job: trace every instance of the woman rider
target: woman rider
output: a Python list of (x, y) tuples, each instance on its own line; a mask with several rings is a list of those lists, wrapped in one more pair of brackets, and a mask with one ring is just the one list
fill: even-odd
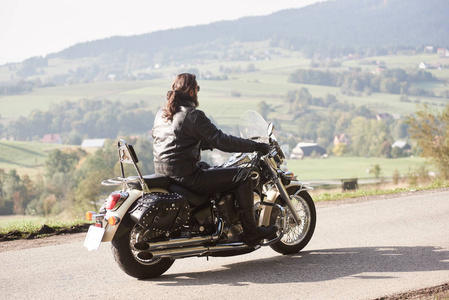
[(184, 73), (177, 76), (172, 85), (172, 89), (167, 94), (167, 104), (156, 116), (152, 133), (153, 139), (155, 172), (168, 176), (178, 184), (198, 194), (207, 194), (235, 190), (236, 194), (239, 216), (243, 229), (246, 243), (253, 246), (259, 244), (261, 240), (271, 237), (277, 230), (276, 226), (262, 227), (257, 227), (253, 209), (254, 204), (251, 178), (237, 182), (233, 180), (239, 169), (235, 168), (216, 168), (208, 169), (201, 166), (200, 150), (215, 148), (225, 152), (248, 152), (259, 151), (265, 154), (269, 152), (269, 144), (260, 143), (225, 134), (214, 125), (206, 116), (203, 111), (196, 109), (199, 105), (198, 98), (199, 87), (194, 74)]

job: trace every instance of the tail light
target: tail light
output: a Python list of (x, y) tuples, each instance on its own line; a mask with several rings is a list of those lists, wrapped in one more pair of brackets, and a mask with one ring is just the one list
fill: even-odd
[(119, 191), (121, 192), (115, 192), (109, 195), (109, 196), (106, 201), (105, 208), (107, 210), (113, 210), (118, 209), (123, 202), (128, 198), (128, 193)]

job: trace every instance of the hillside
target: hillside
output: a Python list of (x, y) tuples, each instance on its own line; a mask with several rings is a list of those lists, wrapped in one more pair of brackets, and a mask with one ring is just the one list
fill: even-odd
[[(405, 117), (415, 112), (418, 104), (427, 104), (439, 109), (448, 103), (449, 58), (448, 51), (439, 53), (436, 48), (449, 44), (448, 21), (444, 18), (449, 7), (443, 0), (430, 0), (424, 5), (418, 0), (364, 0), (339, 0), (319, 3), (300, 9), (285, 10), (268, 16), (243, 18), (238, 20), (157, 32), (133, 37), (119, 37), (79, 44), (47, 57), (33, 57), (19, 64), (0, 65), (0, 137), (24, 141), (39, 140), (47, 133), (59, 134), (66, 144), (79, 144), (85, 138), (114, 138), (120, 135), (147, 135), (152, 125), (153, 116), (165, 101), (164, 96), (171, 83), (174, 74), (184, 72), (196, 73), (201, 86), (201, 109), (226, 132), (236, 134), (236, 123), (240, 114), (249, 109), (260, 111), (284, 133), (278, 136), (293, 148), (298, 141), (317, 142), (331, 153), (335, 136), (343, 133), (355, 140), (379, 129), (385, 134), (371, 137), (372, 148), (366, 143), (352, 144), (351, 155), (390, 156), (388, 145), (399, 139), (409, 139)], [(388, 116), (382, 128), (373, 120), (384, 115)], [(363, 124), (366, 132), (357, 131)]]
[(42, 173), (44, 163), (48, 156), (48, 153), (55, 149), (61, 149), (71, 147), (67, 145), (40, 143), (33, 143), (17, 141), (0, 141), (0, 169), (8, 171), (13, 169), (17, 170), (19, 174), (23, 173), (32, 176)]
[(216, 22), (211, 24), (157, 32), (127, 37), (116, 37), (79, 44), (52, 55), (49, 57), (74, 58), (90, 57), (108, 54), (115, 55), (116, 59), (133, 54), (140, 54), (149, 59), (154, 57), (160, 51), (174, 53), (181, 48), (202, 45), (201, 50), (210, 50), (236, 41), (249, 42), (270, 40), (273, 45), (302, 51), (337, 55), (346, 52), (386, 49), (384, 47), (413, 48), (418, 46), (433, 45), (441, 47), (449, 47), (449, 3), (445, 0), (429, 0), (424, 2), (420, 0), (339, 0), (322, 2), (302, 8), (281, 11), (267, 16), (243, 18), (235, 21)]

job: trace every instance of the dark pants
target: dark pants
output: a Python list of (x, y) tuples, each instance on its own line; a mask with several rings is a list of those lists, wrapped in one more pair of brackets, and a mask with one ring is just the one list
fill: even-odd
[(248, 209), (254, 205), (252, 181), (249, 178), (244, 181), (240, 180), (236, 182), (234, 180), (239, 168), (219, 168), (203, 169), (199, 168), (192, 174), (187, 176), (171, 178), (179, 184), (189, 189), (193, 192), (200, 194), (209, 194), (228, 191), (235, 190), (238, 205), (240, 210)]

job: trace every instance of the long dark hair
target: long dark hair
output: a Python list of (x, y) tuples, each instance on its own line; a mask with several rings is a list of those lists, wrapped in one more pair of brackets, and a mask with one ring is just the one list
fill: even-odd
[(172, 90), (168, 91), (167, 96), (167, 102), (166, 106), (164, 110), (164, 118), (171, 121), (173, 120), (173, 116), (179, 111), (179, 107), (181, 102), (189, 102), (196, 107), (198, 106), (197, 94), (195, 92), (193, 98), (190, 94), (190, 91), (195, 91), (197, 88), (197, 83), (195, 74), (186, 73), (182, 73), (177, 76), (173, 82), (172, 86)]

